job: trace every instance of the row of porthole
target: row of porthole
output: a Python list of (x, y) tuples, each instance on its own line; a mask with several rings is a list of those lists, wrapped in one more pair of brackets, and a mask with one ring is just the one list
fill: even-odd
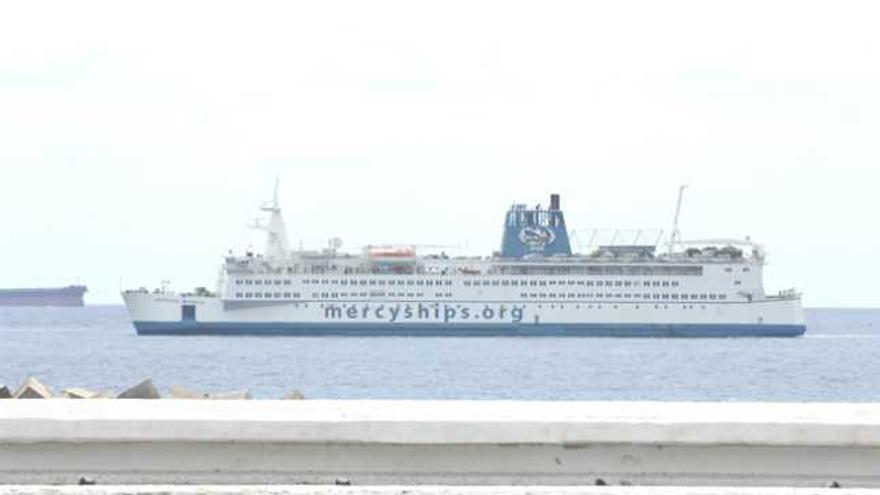
[(506, 280), (485, 280), (463, 281), (463, 285), (467, 287), (492, 286), (552, 286), (556, 285), (583, 286), (591, 287), (595, 286), (600, 287), (604, 286), (609, 287), (637, 287), (641, 286), (648, 287), (679, 287), (680, 281), (673, 281), (645, 280), (640, 283), (639, 281), (621, 280), (614, 281), (608, 280), (600, 280), (596, 281), (590, 280)]
[(276, 292), (272, 293), (268, 292), (263, 293), (259, 292), (254, 293), (250, 292), (238, 292), (234, 294), (236, 298), (243, 298), (247, 299), (256, 298), (264, 299), (262, 298), (276, 299), (287, 298), (285, 299), (294, 298), (299, 298), (301, 294), (297, 292), (293, 293), (289, 292)]
[(520, 298), (526, 298), (537, 299), (541, 298), (560, 299), (586, 299), (593, 298), (600, 299), (604, 298), (609, 299), (617, 299), (674, 300), (727, 300), (727, 294), (660, 294), (656, 293), (652, 294), (648, 293), (641, 294), (637, 293), (563, 293), (520, 293)]
[[(574, 305), (575, 309), (582, 309), (582, 305), (586, 309), (603, 309), (603, 307), (614, 309), (619, 309), (619, 305), (614, 304), (612, 305), (604, 306), (600, 304), (594, 305), (585, 305), (578, 304)], [(682, 305), (679, 309), (707, 309), (706, 305), (701, 305), (698, 307), (694, 305)], [(645, 305), (647, 309), (670, 309), (669, 305), (653, 305), (653, 308), (650, 308), (651, 305)], [(625, 309), (642, 309), (641, 305), (637, 304), (633, 306), (626, 306)], [(559, 304), (558, 309), (567, 309), (565, 305)], [(556, 309), (558, 305), (550, 305), (548, 309)], [(543, 309), (543, 305), (539, 304), (537, 309)], [(674, 307), (671, 309), (678, 309), (678, 307)]]

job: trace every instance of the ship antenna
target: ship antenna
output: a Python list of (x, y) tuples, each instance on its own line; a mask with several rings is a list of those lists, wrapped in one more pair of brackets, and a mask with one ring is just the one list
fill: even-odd
[(678, 198), (674, 217), (672, 229), (670, 236), (668, 248), (668, 253), (671, 257), (676, 241), (681, 238), (680, 232), (678, 229), (678, 225), (683, 198), (684, 191), (689, 186), (685, 185), (681, 185), (679, 189)]

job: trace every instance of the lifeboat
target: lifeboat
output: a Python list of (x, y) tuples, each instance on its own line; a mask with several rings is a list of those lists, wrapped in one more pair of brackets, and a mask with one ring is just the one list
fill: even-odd
[(388, 264), (401, 263), (415, 263), (416, 259), (416, 251), (414, 246), (368, 246), (366, 249), (366, 254), (371, 263), (377, 263)]

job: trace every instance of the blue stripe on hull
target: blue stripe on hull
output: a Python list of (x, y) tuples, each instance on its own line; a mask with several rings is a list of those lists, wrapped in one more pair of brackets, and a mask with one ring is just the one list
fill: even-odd
[(134, 325), (139, 335), (245, 335), (268, 336), (493, 336), (565, 336), (588, 337), (794, 337), (802, 335), (807, 329), (804, 325), (727, 324), (619, 324), (607, 323), (519, 325), (515, 324), (467, 324), (445, 325), (441, 324), (297, 323), (246, 322), (157, 322), (135, 321)]

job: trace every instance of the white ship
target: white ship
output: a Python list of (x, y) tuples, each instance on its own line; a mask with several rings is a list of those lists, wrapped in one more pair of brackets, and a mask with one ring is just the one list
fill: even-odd
[(261, 209), (270, 215), (267, 223), (257, 225), (268, 233), (265, 253), (226, 256), (215, 291), (199, 288), (190, 293), (140, 289), (124, 291), (123, 297), (138, 335), (290, 335), (527, 336), (676, 337), (798, 336), (806, 332), (800, 295), (792, 289), (771, 296), (764, 291), (762, 275), (766, 255), (760, 245), (746, 240), (680, 241), (676, 226), (663, 253), (655, 245), (605, 245), (585, 254), (573, 253), (558, 195), (551, 195), (549, 209), (515, 204), (505, 214), (501, 250), (490, 257), (419, 256), (416, 246), (368, 246), (358, 255), (338, 252), (338, 242), (323, 251), (290, 250), (276, 188), (275, 200)]

